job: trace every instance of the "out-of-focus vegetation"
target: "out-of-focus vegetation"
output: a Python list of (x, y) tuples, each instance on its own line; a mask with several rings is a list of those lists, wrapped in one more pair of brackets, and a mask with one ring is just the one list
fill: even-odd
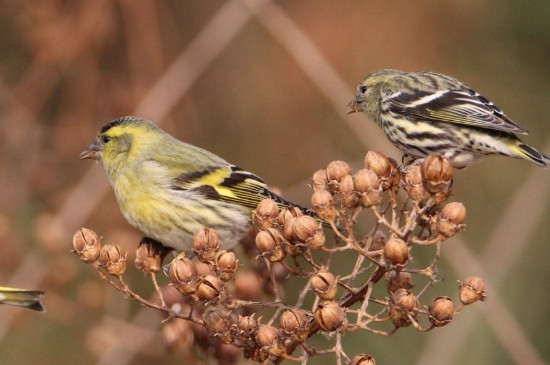
[[(550, 3), (539, 1), (524, 3), (512, 1), (340, 1), (336, 2), (298, 1), (160, 1), (102, 0), (94, 1), (4, 1), (0, 3), (0, 145), (0, 284), (46, 290), (45, 315), (6, 307), (0, 307), (0, 363), (112, 364), (182, 363), (184, 355), (168, 353), (158, 332), (161, 316), (135, 305), (110, 289), (70, 253), (70, 238), (76, 228), (88, 225), (131, 252), (141, 236), (123, 220), (100, 166), (77, 160), (78, 153), (91, 142), (99, 127), (115, 117), (134, 114), (154, 120), (179, 138), (205, 148), (257, 174), (283, 190), (284, 195), (307, 206), (309, 201), (308, 180), (313, 172), (336, 158), (360, 163), (367, 149), (379, 149), (397, 159), (401, 157), (375, 125), (363, 116), (343, 114), (359, 78), (376, 69), (432, 70), (455, 76), (494, 101), (512, 118), (532, 131), (524, 140), (550, 155), (550, 71), (545, 60), (550, 52)], [(448, 264), (441, 267), (446, 286), (454, 287), (464, 271), (487, 279), (489, 298), (444, 329), (428, 334), (401, 332), (387, 338), (347, 335), (347, 343), (373, 355), (380, 363), (459, 364), (507, 364), (550, 360), (548, 319), (550, 269), (546, 263), (550, 255), (550, 172), (518, 160), (491, 158), (455, 174), (455, 193), (468, 208), (467, 231), (444, 245)], [(144, 296), (153, 290), (143, 285)], [(135, 274), (136, 286), (144, 278)]]

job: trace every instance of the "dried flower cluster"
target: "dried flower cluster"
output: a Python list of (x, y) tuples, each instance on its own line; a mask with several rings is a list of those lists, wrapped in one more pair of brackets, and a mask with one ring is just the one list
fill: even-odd
[[(241, 243), (239, 253), (221, 249), (216, 232), (206, 227), (195, 234), (193, 245), (194, 255), (179, 253), (164, 270), (171, 283), (163, 289), (158, 285), (156, 277), (169, 250), (151, 239), (143, 239), (136, 252), (136, 267), (151, 278), (158, 294), (154, 300), (146, 300), (130, 289), (123, 279), (127, 254), (115, 245), (102, 245), (95, 232), (83, 228), (76, 232), (73, 241), (74, 251), (84, 262), (92, 263), (102, 277), (128, 296), (169, 316), (162, 331), (170, 349), (191, 353), (194, 345), (212, 349), (208, 353), (223, 364), (235, 362), (241, 352), (246, 357), (262, 363), (277, 363), (286, 358), (304, 363), (313, 355), (334, 354), (337, 364), (375, 364), (374, 358), (367, 354), (348, 356), (344, 351), (341, 333), (362, 330), (381, 335), (390, 335), (403, 327), (412, 326), (419, 331), (426, 331), (449, 324), (463, 307), (485, 298), (483, 280), (470, 276), (458, 285), (458, 307), (449, 296), (427, 298), (428, 289), (438, 282), (437, 271), (441, 243), (463, 229), (467, 210), (461, 202), (446, 202), (451, 194), (453, 168), (449, 160), (439, 156), (430, 156), (420, 163), (401, 166), (381, 153), (369, 151), (366, 156), (363, 168), (354, 173), (347, 162), (335, 161), (313, 175), (311, 203), (318, 219), (305, 215), (299, 209), (281, 209), (273, 200), (263, 200), (252, 213), (253, 234)], [(325, 349), (315, 349), (308, 345), (308, 339), (319, 332), (331, 333), (332, 345)], [(289, 296), (287, 281), (305, 282), (293, 304), (284, 299)], [(412, 257), (425, 250), (433, 255), (427, 265), (419, 266)], [(363, 213), (374, 216), (374, 223), (367, 227), (360, 223)], [(349, 266), (336, 264), (343, 255), (354, 260)]]

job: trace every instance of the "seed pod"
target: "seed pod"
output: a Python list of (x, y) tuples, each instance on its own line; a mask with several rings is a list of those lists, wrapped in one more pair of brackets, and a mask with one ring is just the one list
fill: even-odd
[(93, 231), (89, 229), (85, 228), (81, 228), (77, 230), (73, 236), (73, 252), (78, 255), (81, 260), (87, 263), (95, 262), (99, 258), (101, 247), (100, 239), (97, 234)]
[(279, 331), (276, 327), (268, 325), (260, 325), (258, 329), (257, 336), (258, 343), (262, 346), (262, 351), (270, 354), (275, 356), (279, 356), (286, 353), (286, 350), (283, 344)]
[(117, 245), (111, 244), (107, 244), (101, 248), (98, 261), (99, 266), (104, 267), (110, 275), (117, 276), (121, 276), (125, 272), (126, 266), (126, 253)]
[(311, 281), (311, 286), (314, 291), (321, 299), (326, 300), (332, 300), (335, 298), (337, 291), (337, 280), (335, 276), (326, 269), (321, 269), (312, 276)]
[(223, 250), (217, 252), (214, 260), (215, 262), (215, 271), (219, 278), (226, 282), (232, 279), (235, 272), (237, 268), (238, 262), (235, 254), (231, 251), (227, 251)]
[(236, 273), (234, 282), (235, 294), (236, 297), (243, 300), (259, 300), (262, 290), (262, 280), (260, 276), (256, 273), (251, 271), (244, 270), (240, 270)]
[(180, 253), (177, 257), (173, 259), (169, 266), (168, 275), (175, 289), (177, 289), (182, 295), (190, 295), (195, 292), (196, 282), (198, 278), (198, 272), (195, 263), (191, 260), (185, 257), (185, 253)]
[(340, 184), (340, 199), (344, 207), (351, 208), (357, 207), (359, 204), (359, 198), (355, 189), (353, 178), (351, 175), (346, 175), (342, 180)]
[(347, 162), (341, 161), (333, 161), (328, 164), (326, 171), (328, 183), (329, 187), (332, 192), (336, 192), (339, 191), (340, 183), (344, 176), (351, 174), (352, 170), (350, 166)]
[(232, 323), (229, 316), (219, 312), (216, 307), (211, 310), (207, 310), (203, 316), (203, 318), (206, 328), (208, 329), (209, 335), (218, 339), (224, 343), (229, 344), (233, 342), (233, 335), (231, 329), (232, 327)]
[(466, 278), (465, 282), (459, 282), (459, 297), (462, 304), (467, 305), (471, 304), (479, 300), (484, 301), (486, 298), (486, 294), (483, 280), (478, 277), (471, 276)]
[(145, 237), (143, 237), (136, 251), (136, 255), (135, 264), (138, 269), (147, 275), (151, 275), (160, 271), (161, 264), (164, 257), (171, 249), (168, 249), (158, 242), (152, 239)]
[(309, 330), (309, 319), (305, 311), (299, 309), (293, 308), (284, 311), (281, 315), (279, 319), (282, 332), (289, 336), (293, 339), (299, 341), (304, 341), (307, 337)]
[(220, 245), (218, 237), (214, 230), (207, 228), (203, 228), (196, 233), (193, 240), (193, 248), (196, 255), (199, 260), (204, 263), (211, 263), (213, 260), (216, 252), (220, 247)]
[(365, 157), (364, 164), (365, 169), (372, 170), (379, 178), (382, 190), (386, 190), (398, 184), (399, 182), (399, 172), (397, 168), (397, 163), (393, 160), (389, 158), (384, 154), (379, 152), (372, 151), (368, 151)]
[(412, 277), (411, 273), (407, 272), (391, 270), (386, 275), (386, 279), (388, 292), (392, 293), (402, 288), (406, 289), (410, 289), (414, 287), (414, 285), (412, 282)]
[(323, 169), (319, 170), (318, 170), (313, 174), (312, 183), (312, 187), (314, 191), (321, 190), (328, 190), (329, 188), (328, 184), (327, 171)]
[(354, 357), (353, 357), (349, 363), (349, 365), (376, 365), (376, 363), (375, 359), (371, 356), (367, 354), (361, 354)]
[(395, 237), (391, 237), (386, 243), (384, 247), (384, 256), (388, 262), (393, 265), (397, 265), (402, 266), (406, 264), (409, 258), (409, 248), (406, 242), (399, 238)]
[(390, 298), (390, 302), (389, 315), (393, 323), (397, 327), (405, 327), (411, 324), (410, 320), (407, 315), (411, 315), (414, 319), (418, 314), (418, 310), (419, 304), (417, 299), (412, 292), (407, 289), (400, 288), (392, 294)]
[(312, 195), (311, 201), (314, 211), (318, 217), (328, 222), (331, 222), (335, 220), (337, 214), (332, 195), (328, 191), (324, 190), (317, 190)]
[(314, 316), (316, 322), (323, 330), (331, 332), (336, 330), (340, 328), (344, 323), (346, 319), (344, 311), (339, 305), (336, 301), (325, 301), (320, 303), (315, 311)]
[(276, 202), (271, 199), (263, 199), (258, 205), (252, 212), (252, 222), (254, 226), (257, 230), (264, 229), (272, 227), (276, 224), (279, 213), (279, 208)]
[(421, 171), (424, 182), (424, 185), (427, 191), (431, 193), (446, 192), (450, 189), (452, 182), (453, 167), (451, 161), (445, 157), (434, 155), (429, 155), (424, 161), (421, 166)]
[(368, 207), (380, 204), (382, 197), (382, 191), (380, 186), (380, 182), (377, 176), (373, 171), (366, 169), (360, 169), (353, 177), (356, 190), (361, 200), (361, 204), (365, 207)]
[(429, 198), (430, 194), (426, 190), (424, 186), (423, 181), (421, 170), (421, 167), (417, 165), (414, 165), (409, 167), (404, 177), (404, 183), (405, 189), (408, 195), (413, 201), (418, 202), (424, 201)]
[(437, 229), (440, 234), (446, 237), (451, 237), (464, 228), (463, 222), (465, 221), (466, 213), (466, 209), (462, 203), (458, 202), (452, 202), (445, 205), (440, 214), (437, 226)]
[(285, 252), (283, 248), (285, 239), (282, 235), (279, 230), (273, 228), (269, 228), (265, 230), (260, 230), (256, 235), (255, 240), (256, 246), (260, 252), (262, 256), (273, 262), (280, 261), (285, 257)]
[(224, 287), (225, 283), (220, 279), (213, 275), (208, 274), (201, 276), (197, 282), (195, 292), (198, 298), (203, 301), (208, 303), (213, 302), (217, 302), (224, 293)]
[(453, 318), (455, 313), (454, 304), (450, 298), (445, 296), (441, 296), (434, 299), (429, 307), (429, 317), (430, 321), (434, 326), (439, 327), (443, 326), (451, 322)]
[(310, 216), (300, 216), (288, 221), (284, 228), (285, 228), (285, 238), (290, 242), (296, 241), (304, 244), (310, 248), (318, 248), (323, 245), (325, 241), (325, 237), (320, 223)]

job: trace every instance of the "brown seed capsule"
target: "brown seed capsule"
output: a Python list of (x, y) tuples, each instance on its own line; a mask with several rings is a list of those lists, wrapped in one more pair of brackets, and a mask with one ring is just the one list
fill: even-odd
[(207, 228), (203, 228), (196, 233), (194, 237), (193, 244), (193, 248), (195, 253), (200, 262), (209, 263), (213, 261), (216, 252), (220, 247), (220, 245), (218, 237), (214, 230)]
[(350, 166), (346, 161), (340, 161), (336, 160), (338, 161), (333, 161), (329, 163), (326, 170), (328, 183), (330, 190), (334, 192), (338, 191), (340, 187), (340, 183), (344, 176), (351, 174), (352, 170)]
[(305, 311), (299, 309), (293, 308), (284, 311), (281, 315), (279, 319), (282, 332), (289, 336), (295, 340), (302, 341), (306, 339), (309, 331), (309, 318)]
[(316, 322), (323, 330), (331, 332), (336, 330), (342, 326), (346, 320), (344, 310), (339, 305), (336, 301), (325, 301), (320, 303), (315, 311), (314, 316)]
[(262, 290), (262, 278), (256, 273), (252, 271), (240, 270), (236, 273), (234, 282), (235, 294), (236, 297), (243, 300), (256, 300), (260, 297)]
[(462, 304), (467, 305), (471, 304), (479, 300), (484, 301), (486, 298), (486, 294), (483, 280), (478, 277), (471, 276), (466, 278), (465, 282), (459, 282), (459, 297)]
[(279, 214), (278, 217), (277, 222), (280, 227), (283, 227), (288, 219), (301, 216), (303, 215), (303, 213), (299, 208), (295, 207), (287, 207), (282, 209), (281, 209)]
[(263, 325), (263, 324), (258, 327), (257, 336), (258, 343), (262, 346), (268, 346), (272, 343), (277, 341), (279, 336), (279, 331), (276, 326), (268, 325)]
[(407, 326), (411, 324), (408, 315), (412, 316), (415, 319), (418, 314), (418, 309), (419, 305), (418, 301), (414, 295), (407, 289), (402, 288), (397, 290), (391, 295), (390, 300), (389, 316), (396, 327), (403, 327)]
[(408, 169), (404, 177), (404, 183), (405, 189), (408, 195), (413, 201), (418, 202), (424, 201), (430, 197), (430, 194), (426, 190), (424, 186), (421, 171), (421, 167), (418, 165), (411, 165)]
[(237, 268), (238, 262), (236, 255), (231, 251), (227, 251), (223, 250), (217, 252), (214, 260), (215, 262), (215, 271), (219, 278), (226, 282), (232, 279), (235, 272)]
[(361, 169), (353, 176), (355, 187), (358, 194), (361, 200), (361, 203), (364, 207), (368, 207), (380, 204), (382, 197), (382, 191), (380, 186), (380, 182), (377, 176), (373, 171), (366, 169)]
[(274, 262), (282, 260), (285, 256), (284, 245), (285, 240), (280, 231), (274, 228), (269, 228), (265, 230), (260, 230), (256, 235), (255, 240), (256, 246), (260, 252), (261, 255), (271, 261)]
[(264, 199), (258, 204), (257, 208), (252, 211), (252, 223), (256, 229), (264, 229), (272, 227), (276, 224), (279, 213), (279, 208), (276, 202), (270, 199)]
[(359, 206), (359, 198), (355, 189), (353, 178), (351, 175), (346, 175), (342, 180), (340, 184), (340, 199), (344, 207), (351, 208)]
[(440, 214), (437, 226), (437, 229), (439, 233), (446, 237), (451, 237), (464, 228), (464, 223), (466, 215), (466, 210), (463, 204), (459, 202), (452, 202), (445, 205)]
[(238, 332), (242, 335), (247, 336), (249, 336), (257, 332), (259, 325), (258, 319), (254, 318), (255, 314), (253, 314), (249, 316), (243, 316), (239, 315), (237, 325)]
[(409, 258), (409, 248), (406, 242), (399, 238), (395, 237), (391, 237), (386, 243), (384, 247), (384, 256), (388, 262), (394, 265), (405, 265)]
[(412, 276), (410, 272), (397, 271), (391, 270), (386, 275), (387, 286), (388, 292), (392, 293), (402, 288), (406, 289), (410, 289), (414, 287), (414, 283), (412, 283)]
[(453, 166), (449, 159), (441, 156), (433, 155), (429, 155), (424, 161), (421, 166), (421, 171), (424, 181), (424, 185), (427, 191), (431, 193), (446, 192), (450, 189), (452, 182)]
[(324, 190), (316, 190), (312, 195), (311, 202), (314, 211), (318, 217), (326, 221), (331, 222), (335, 220), (337, 214), (332, 195), (328, 191)]
[(311, 287), (314, 291), (321, 299), (326, 300), (333, 300), (337, 293), (337, 279), (332, 273), (325, 269), (320, 269), (312, 276), (311, 281)]
[[(289, 241), (297, 241), (305, 244), (310, 248), (317, 248), (323, 245), (325, 241), (325, 237), (320, 222), (309, 216), (301, 216), (291, 220), (289, 220), (285, 226), (285, 237)], [(287, 227), (289, 227), (289, 237), (287, 237)]]
[(385, 154), (378, 152), (372, 151), (368, 151), (365, 158), (364, 165), (365, 169), (372, 170), (378, 177), (380, 181), (382, 189), (386, 190), (399, 183), (399, 175), (397, 167), (397, 163), (393, 160), (388, 158)]
[(314, 191), (321, 190), (327, 190), (329, 189), (328, 184), (327, 171), (323, 169), (317, 171), (313, 174), (312, 183), (312, 187)]
[(198, 279), (195, 291), (196, 294), (199, 299), (205, 302), (217, 302), (224, 293), (224, 289), (225, 283), (220, 279), (213, 275), (207, 274), (202, 276)]
[(349, 363), (349, 365), (376, 365), (376, 363), (375, 359), (371, 356), (367, 354), (361, 354), (354, 357), (353, 357)]
[(224, 314), (219, 312), (217, 308), (213, 308), (215, 309), (207, 310), (203, 316), (203, 318), (205, 325), (208, 330), (209, 335), (218, 339), (224, 343), (228, 344), (233, 342), (233, 335), (231, 330), (232, 324), (230, 317)]
[(162, 328), (162, 336), (168, 347), (169, 351), (174, 352), (178, 351), (182, 352), (186, 352), (191, 350), (194, 342), (194, 337), (193, 332), (190, 325), (188, 321), (182, 319), (176, 318), (172, 318), (171, 320), (165, 323)]
[(451, 322), (453, 318), (455, 313), (454, 304), (450, 298), (445, 296), (441, 296), (434, 299), (429, 307), (429, 317), (430, 321), (434, 326), (439, 327), (443, 326)]
[(111, 244), (107, 244), (102, 247), (99, 256), (98, 263), (100, 266), (105, 268), (110, 275), (121, 276), (125, 272), (126, 266), (126, 253), (117, 245)]
[(85, 228), (81, 228), (77, 230), (73, 236), (73, 252), (78, 255), (81, 260), (87, 263), (95, 262), (99, 258), (101, 247), (100, 239), (97, 234), (93, 231), (89, 229)]
[(197, 267), (193, 261), (185, 257), (185, 253), (180, 253), (177, 257), (173, 259), (169, 266), (168, 275), (174, 287), (183, 295), (190, 295), (194, 293), (198, 276)]
[(144, 273), (148, 275), (156, 273), (160, 271), (161, 264), (164, 257), (171, 249), (168, 249), (158, 242), (147, 237), (143, 237), (136, 251), (136, 255), (135, 264), (138, 269)]

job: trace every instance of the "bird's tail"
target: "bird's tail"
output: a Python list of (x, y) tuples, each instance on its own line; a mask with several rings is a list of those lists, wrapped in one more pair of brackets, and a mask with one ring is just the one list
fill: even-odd
[(9, 305), (22, 307), (38, 311), (46, 311), (41, 301), (41, 297), (45, 292), (34, 290), (30, 290), (14, 288), (2, 287), (0, 285), (0, 304), (4, 304)]
[(526, 159), (534, 163), (543, 168), (547, 167), (547, 164), (550, 164), (550, 158), (534, 148), (529, 146), (519, 140), (511, 149), (516, 153), (518, 157)]

